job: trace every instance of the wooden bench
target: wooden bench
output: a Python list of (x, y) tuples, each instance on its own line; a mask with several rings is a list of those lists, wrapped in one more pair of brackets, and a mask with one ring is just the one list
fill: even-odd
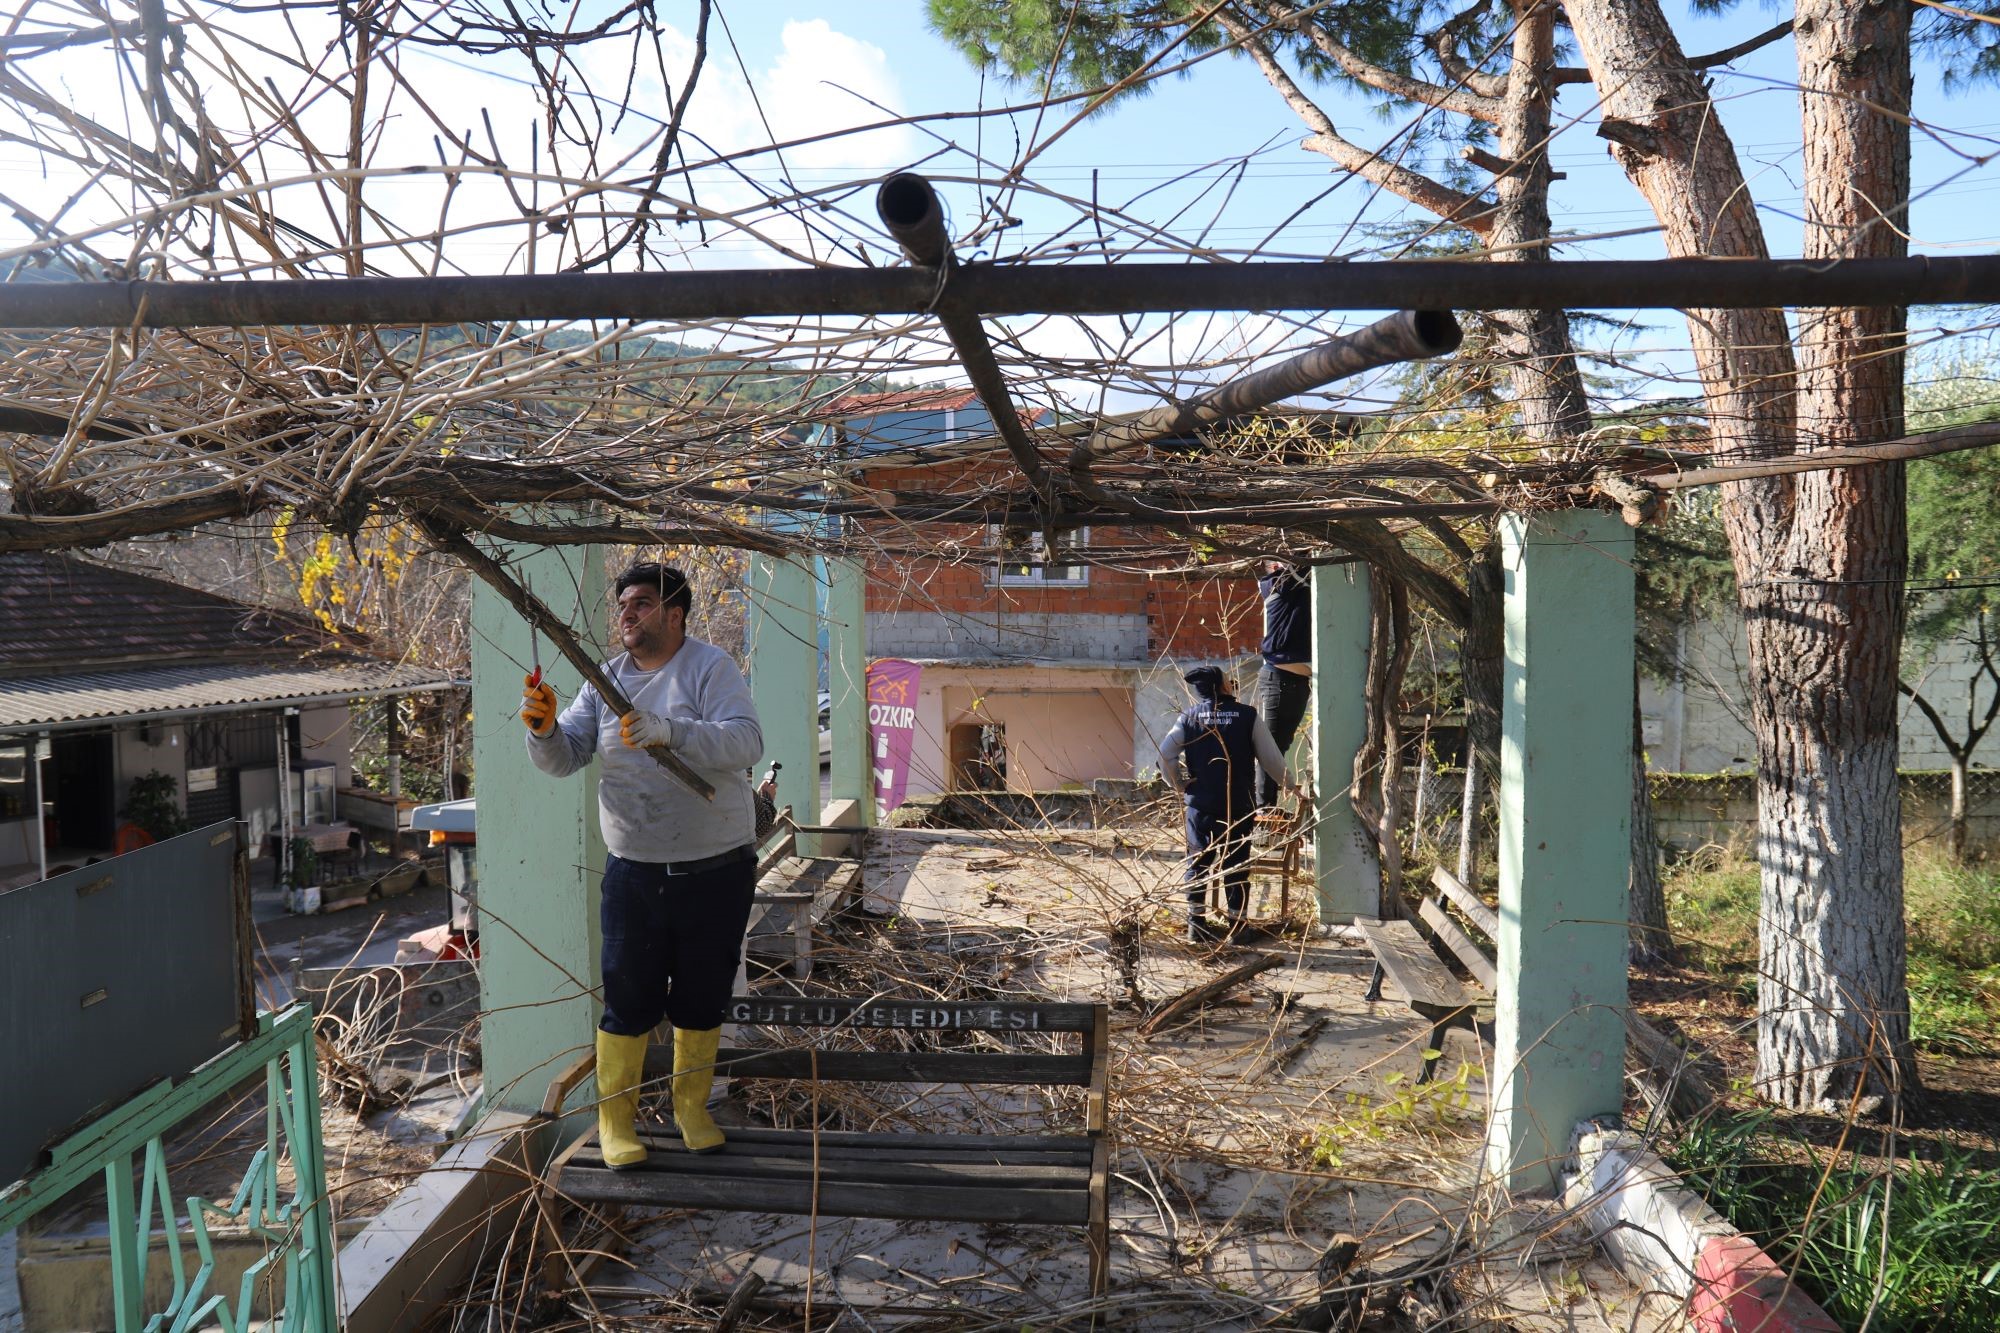
[[(1432, 1022), (1418, 1081), (1425, 1084), (1434, 1078), (1446, 1035), (1452, 1028), (1463, 1028), (1478, 1041), (1492, 1042), (1491, 995), (1497, 983), (1493, 959), (1445, 908), (1447, 901), (1490, 940), (1498, 937), (1498, 914), (1441, 866), (1433, 874), (1434, 893), (1421, 902), (1418, 916), (1428, 935), (1410, 921), (1360, 919), (1355, 926), (1376, 959), (1364, 999), (1379, 1002), (1385, 977), (1402, 989), (1408, 1007)], [(1460, 980), (1443, 960), (1447, 955), (1457, 960), (1484, 992)]]
[[(725, 1047), (717, 1055), (718, 1070), (732, 1078), (927, 1084), (1076, 1086), (1086, 1089), (1083, 1133), (1070, 1136), (827, 1131), (725, 1127), (729, 1142), (718, 1153), (686, 1153), (671, 1126), (640, 1126), (650, 1156), (640, 1167), (614, 1172), (603, 1165), (594, 1126), (553, 1160), (544, 1181), (545, 1198), (594, 1203), (907, 1220), (1074, 1225), (1087, 1230), (1092, 1294), (1102, 1293), (1108, 1257), (1108, 1146), (1104, 1136), (1108, 1053), (1108, 1006), (1079, 1003), (920, 1002), (814, 996), (769, 998), (738, 996), (731, 1001), (728, 1023), (793, 1032), (821, 1029), (892, 1030), (1011, 1035), (1078, 1034), (1081, 1049), (1071, 1055), (1035, 1050), (874, 1051)], [(542, 1114), (558, 1118), (569, 1095), (594, 1068), (594, 1052), (564, 1071), (550, 1087)], [(671, 1049), (651, 1047), (645, 1069), (649, 1082), (671, 1074)]]
[(799, 834), (841, 835), (858, 839), (864, 830), (842, 826), (799, 826), (788, 808), (780, 812), (774, 826), (760, 847), (756, 873), (757, 886), (744, 951), (755, 958), (788, 960), (794, 978), (803, 981), (811, 977), (814, 930), (830, 916), (842, 910), (860, 894), (862, 862), (859, 858), (800, 855), (798, 843)]

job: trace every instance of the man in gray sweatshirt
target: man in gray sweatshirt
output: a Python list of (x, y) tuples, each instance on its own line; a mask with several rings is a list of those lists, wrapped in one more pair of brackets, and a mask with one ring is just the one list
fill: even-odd
[[(530, 758), (542, 771), (562, 778), (600, 756), (599, 816), (607, 851), (601, 905), (604, 1011), (596, 1038), (600, 1145), (605, 1163), (616, 1170), (636, 1165), (647, 1155), (634, 1128), (648, 1034), (665, 1017), (674, 1027), (673, 1108), (683, 1144), (691, 1152), (715, 1151), (725, 1140), (706, 1110), (722, 1022), (741, 953), (754, 891), (754, 800), (745, 772), (762, 755), (762, 734), (747, 681), (726, 652), (685, 634), (692, 593), (681, 570), (648, 562), (634, 565), (618, 578), (615, 627), (625, 651), (604, 664), (605, 672), (634, 705), (621, 720), (587, 683), (559, 717), (554, 691), (531, 675), (521, 711)], [(716, 789), (712, 803), (677, 782), (645, 752), (654, 744), (671, 749)]]

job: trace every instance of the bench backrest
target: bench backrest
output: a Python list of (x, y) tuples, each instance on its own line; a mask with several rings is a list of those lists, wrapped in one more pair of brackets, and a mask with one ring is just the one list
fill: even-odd
[(801, 997), (734, 997), (726, 1016), (732, 1024), (766, 1027), (1034, 1034), (1072, 1032), (1083, 1034), (1082, 1050), (1072, 1055), (1030, 1050), (910, 1051), (732, 1048), (717, 1055), (722, 1072), (739, 1077), (1006, 1085), (1060, 1085), (1102, 1089), (1108, 1046), (1108, 1011), (1106, 1006), (1074, 1003), (934, 1002), (805, 996)]
[(1490, 993), (1497, 988), (1497, 970), (1491, 953), (1479, 944), (1460, 922), (1444, 910), (1444, 902), (1448, 901), (1461, 912), (1468, 921), (1490, 941), (1498, 939), (1498, 914), (1441, 865), (1433, 871), (1432, 882), (1438, 893), (1423, 900), (1419, 908), (1419, 916), (1437, 941), (1445, 946)]
[(760, 882), (774, 866), (796, 854), (797, 842), (797, 826), (790, 806), (785, 806), (778, 810), (774, 823), (765, 833), (757, 848), (758, 858), (754, 879)]

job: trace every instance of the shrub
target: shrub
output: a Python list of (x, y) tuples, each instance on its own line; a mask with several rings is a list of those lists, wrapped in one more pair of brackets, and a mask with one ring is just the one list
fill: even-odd
[(1736, 1226), (1755, 1238), (1841, 1325), (1883, 1333), (2000, 1327), (2000, 1174), (1975, 1169), (1970, 1157), (1949, 1153), (1935, 1162), (1875, 1163), (1821, 1156), (1808, 1145), (1790, 1142), (1772, 1133), (1767, 1115), (1755, 1114), (1706, 1120), (1691, 1126), (1669, 1156), (1687, 1181)]
[(187, 831), (191, 827), (179, 803), (177, 780), (169, 774), (155, 770), (133, 780), (126, 803), (120, 812), (123, 817), (143, 830), (158, 842)]

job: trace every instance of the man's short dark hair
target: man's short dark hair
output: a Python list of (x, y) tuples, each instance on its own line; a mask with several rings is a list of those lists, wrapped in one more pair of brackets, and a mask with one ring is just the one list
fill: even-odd
[(620, 597), (629, 587), (644, 586), (655, 588), (664, 606), (681, 608), (685, 617), (691, 613), (692, 592), (685, 574), (677, 568), (657, 562), (646, 561), (633, 564), (616, 579), (614, 597)]

